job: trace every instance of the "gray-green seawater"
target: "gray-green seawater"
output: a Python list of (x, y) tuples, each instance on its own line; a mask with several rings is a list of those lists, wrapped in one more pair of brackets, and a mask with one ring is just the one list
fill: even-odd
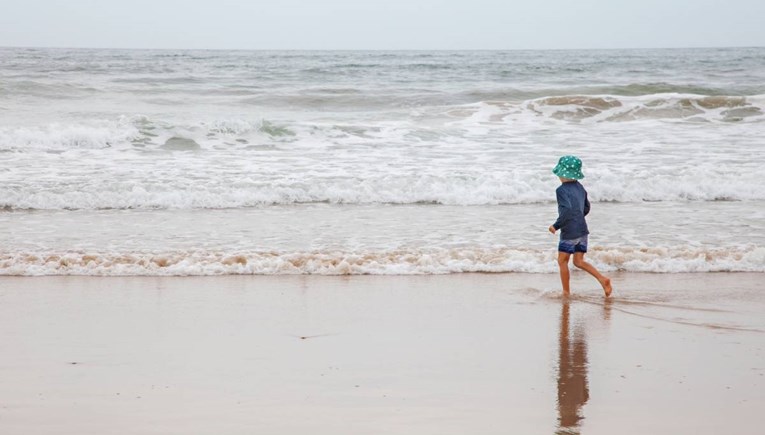
[(553, 271), (554, 241), (544, 230), (555, 218), (555, 177), (549, 172), (561, 154), (575, 154), (584, 160), (585, 185), (593, 202), (591, 258), (605, 269), (664, 271), (765, 270), (765, 144), (765, 48), (644, 50), (417, 52), (366, 52), (97, 50), (0, 48), (0, 199), (2, 234), (0, 273), (23, 274), (442, 273), (466, 271)]

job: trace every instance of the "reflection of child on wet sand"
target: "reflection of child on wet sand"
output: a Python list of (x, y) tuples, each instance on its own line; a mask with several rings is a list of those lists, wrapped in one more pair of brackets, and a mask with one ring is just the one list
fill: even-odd
[(590, 207), (586, 190), (577, 180), (584, 178), (581, 169), (581, 160), (574, 156), (562, 156), (552, 172), (559, 177), (562, 184), (556, 190), (559, 216), (555, 223), (548, 230), (555, 235), (557, 230), (561, 230), (560, 240), (558, 248), (558, 262), (564, 295), (568, 295), (570, 291), (570, 276), (568, 264), (571, 255), (573, 254), (575, 266), (588, 272), (599, 281), (607, 297), (611, 295), (612, 289), (610, 279), (602, 274), (592, 265), (584, 260), (584, 255), (587, 251), (587, 245), (589, 233), (585, 217), (589, 213)]
[(570, 309), (568, 301), (564, 299), (562, 306), (559, 342), (558, 391), (559, 433), (571, 434), (579, 433), (578, 429), (583, 418), (582, 409), (589, 399), (589, 392), (587, 376), (588, 363), (587, 348), (583, 331), (575, 331), (571, 340), (569, 315)]

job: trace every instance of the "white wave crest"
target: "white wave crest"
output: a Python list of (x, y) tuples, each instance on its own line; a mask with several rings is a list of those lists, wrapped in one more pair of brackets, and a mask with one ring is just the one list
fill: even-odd
[(133, 123), (124, 119), (119, 121), (98, 121), (80, 124), (65, 124), (57, 123), (35, 127), (0, 127), (0, 150), (23, 152), (36, 151), (63, 151), (81, 149), (100, 149), (124, 146), (129, 146), (131, 142), (140, 138), (141, 134), (139, 130)]
[(101, 119), (86, 119), (72, 123), (54, 123), (36, 126), (0, 126), (0, 150), (19, 152), (64, 151), (88, 149), (93, 150), (112, 148), (120, 150), (161, 149), (169, 139), (178, 138), (197, 141), (203, 148), (209, 149), (226, 144), (235, 144), (243, 147), (254, 140), (279, 140), (288, 139), (296, 134), (286, 126), (263, 119), (222, 118), (204, 121), (177, 123), (166, 120), (156, 120), (140, 115), (122, 116), (115, 120)]
[[(714, 96), (668, 93), (628, 97), (608, 95), (569, 95), (544, 97), (528, 101), (517, 106), (513, 104), (505, 106), (511, 108), (506, 113), (510, 115), (529, 112), (547, 118), (575, 122), (619, 122), (643, 120), (681, 120), (699, 122), (725, 122), (762, 121), (765, 117), (765, 95), (747, 96)], [(501, 118), (503, 114), (495, 114), (494, 118)], [(496, 103), (480, 103), (497, 106)]]
[[(406, 172), (388, 175), (368, 174), (366, 178), (294, 173), (289, 179), (280, 175), (254, 176), (244, 171), (240, 174), (203, 174), (155, 165), (156, 173), (172, 173), (172, 177), (151, 177), (148, 164), (141, 170), (147, 173), (146, 178), (115, 181), (107, 171), (99, 174), (86, 173), (80, 177), (68, 173), (66, 178), (36, 179), (34, 183), (0, 185), (0, 207), (10, 210), (139, 209), (217, 209), (317, 203), (346, 204), (412, 204), (479, 205), (529, 204), (554, 202), (557, 183), (545, 174), (500, 173), (464, 175), (457, 177), (435, 174), (414, 175)], [(679, 174), (643, 174), (639, 177), (601, 170), (592, 173), (585, 182), (591, 202), (620, 202), (624, 203), (686, 201), (747, 201), (765, 200), (765, 190), (756, 171), (746, 172), (744, 168), (737, 174), (716, 173), (712, 168), (690, 168)]]

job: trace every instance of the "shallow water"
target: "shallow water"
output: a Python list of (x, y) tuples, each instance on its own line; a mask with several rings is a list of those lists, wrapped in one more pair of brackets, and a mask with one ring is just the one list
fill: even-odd
[[(5, 255), (0, 255), (0, 268), (7, 274), (181, 275), (314, 273), (322, 274), (398, 274), (474, 272), (556, 272), (554, 260), (557, 237), (548, 233), (546, 227), (556, 216), (555, 204), (488, 206), (402, 205), (344, 205), (316, 204), (235, 209), (165, 210), (129, 210), (25, 211), (0, 213), (0, 226), (15, 230), (5, 236)], [(598, 204), (591, 217), (590, 258), (603, 270), (666, 272), (715, 271), (765, 271), (765, 203), (703, 202), (683, 207), (673, 203)], [(705, 222), (693, 221), (697, 215), (707, 216)]]

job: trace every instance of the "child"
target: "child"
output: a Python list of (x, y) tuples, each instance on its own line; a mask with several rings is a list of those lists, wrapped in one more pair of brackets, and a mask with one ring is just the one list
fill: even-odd
[(611, 296), (612, 288), (610, 279), (602, 274), (592, 265), (584, 260), (584, 255), (587, 251), (587, 245), (589, 233), (585, 217), (590, 212), (590, 204), (587, 198), (587, 192), (577, 180), (584, 178), (581, 169), (582, 163), (579, 158), (570, 155), (561, 157), (552, 172), (559, 177), (562, 184), (556, 190), (559, 216), (555, 223), (548, 230), (554, 235), (557, 230), (561, 230), (560, 240), (558, 248), (558, 262), (564, 296), (570, 294), (568, 261), (572, 253), (574, 257), (574, 265), (579, 268), (588, 272), (599, 281), (607, 297)]

